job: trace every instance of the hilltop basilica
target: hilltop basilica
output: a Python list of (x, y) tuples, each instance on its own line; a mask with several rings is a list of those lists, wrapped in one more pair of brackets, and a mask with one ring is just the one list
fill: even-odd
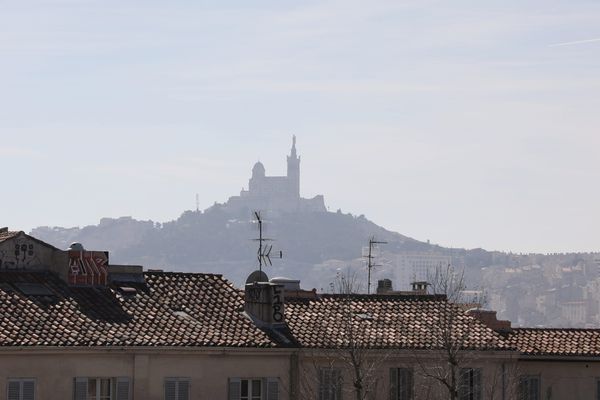
[(231, 197), (222, 207), (232, 212), (239, 212), (257, 210), (266, 210), (274, 212), (292, 212), (303, 211), (326, 212), (323, 195), (318, 195), (310, 199), (300, 197), (300, 158), (297, 154), (296, 145), (296, 137), (293, 135), (292, 147), (290, 153), (287, 157), (287, 176), (266, 176), (265, 166), (259, 161), (255, 164), (252, 170), (252, 175), (249, 181), (248, 190), (242, 189), (239, 196)]

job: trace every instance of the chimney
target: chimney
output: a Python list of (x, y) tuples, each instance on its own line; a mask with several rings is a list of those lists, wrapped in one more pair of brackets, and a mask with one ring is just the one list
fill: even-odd
[(425, 281), (414, 281), (416, 282), (412, 282), (412, 291), (416, 294), (420, 294), (424, 295), (427, 294), (427, 288), (429, 285), (429, 283)]
[(468, 314), (481, 321), (488, 327), (493, 330), (499, 333), (508, 333), (512, 332), (511, 322), (508, 320), (497, 320), (497, 312), (495, 311), (476, 309), (468, 310)]
[(376, 292), (378, 294), (385, 294), (389, 292), (393, 291), (392, 282), (391, 280), (386, 278), (382, 280), (378, 280), (378, 284)]
[(244, 310), (258, 326), (271, 326), (285, 323), (284, 318), (284, 286), (280, 284), (265, 282), (255, 282), (245, 284), (245, 303)]

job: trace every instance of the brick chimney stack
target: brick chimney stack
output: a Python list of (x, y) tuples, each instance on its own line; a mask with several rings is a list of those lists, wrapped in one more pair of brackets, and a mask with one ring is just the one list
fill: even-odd
[(512, 332), (511, 322), (508, 320), (498, 320), (496, 311), (485, 310), (477, 309), (469, 310), (468, 314), (478, 319), (491, 329), (497, 332), (502, 333), (508, 333)]

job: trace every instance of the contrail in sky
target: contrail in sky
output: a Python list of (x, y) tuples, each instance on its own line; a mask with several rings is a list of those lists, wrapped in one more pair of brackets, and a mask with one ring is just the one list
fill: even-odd
[(595, 38), (593, 39), (589, 39), (576, 41), (566, 42), (554, 44), (549, 45), (548, 47), (553, 47), (564, 46), (580, 44), (596, 42), (600, 42), (600, 38)]

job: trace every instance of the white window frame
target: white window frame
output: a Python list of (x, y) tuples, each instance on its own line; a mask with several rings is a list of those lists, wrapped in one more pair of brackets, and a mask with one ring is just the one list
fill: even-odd
[[(6, 398), (9, 400), (35, 400), (36, 396), (36, 382), (35, 378), (8, 378), (6, 388)], [(31, 398), (24, 398), (24, 383), (33, 383), (33, 393)], [(16, 398), (10, 397), (10, 393), (9, 391), (11, 383), (19, 383), (19, 389), (18, 394)]]
[[(167, 389), (167, 384), (170, 382), (174, 383), (174, 390), (175, 388), (174, 396), (174, 400), (189, 400), (190, 398), (191, 389), (190, 378), (188, 377), (166, 377), (164, 380), (164, 400), (168, 400), (166, 391)], [(182, 382), (187, 384), (187, 397), (185, 398), (180, 397), (181, 395), (180, 391)]]
[[(246, 382), (247, 387), (247, 394), (244, 396), (240, 391), (240, 400), (262, 400), (264, 395), (263, 378), (242, 378), (240, 381), (242, 388)], [(255, 381), (259, 383), (259, 393), (253, 393), (253, 389)]]

